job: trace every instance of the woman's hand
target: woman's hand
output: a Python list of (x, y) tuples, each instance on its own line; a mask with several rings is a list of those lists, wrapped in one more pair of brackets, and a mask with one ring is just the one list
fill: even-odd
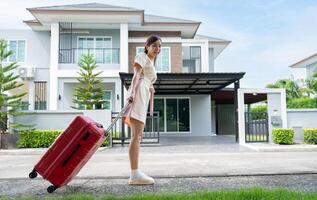
[(155, 91), (153, 84), (152, 86), (151, 84), (150, 89), (151, 94), (153, 92), (154, 95)]
[(131, 103), (133, 102), (133, 97), (131, 96), (127, 98), (127, 101)]

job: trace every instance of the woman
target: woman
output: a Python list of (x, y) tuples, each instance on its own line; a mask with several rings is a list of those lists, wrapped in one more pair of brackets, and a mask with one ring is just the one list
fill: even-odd
[(129, 87), (127, 100), (131, 102), (126, 111), (124, 112), (123, 117), (124, 122), (131, 128), (132, 135), (129, 147), (129, 155), (131, 171), (130, 178), (128, 182), (131, 185), (139, 185), (154, 184), (154, 179), (151, 177), (141, 172), (138, 168), (138, 162), (140, 145), (140, 141), (143, 134), (147, 113), (149, 102), (151, 100), (150, 106), (150, 110), (151, 116), (153, 113), (153, 97), (155, 91), (153, 85), (155, 82), (157, 77), (154, 65), (156, 59), (161, 50), (161, 46), (162, 42), (159, 36), (151, 35), (146, 41), (144, 52), (139, 54), (135, 56), (135, 59), (133, 64), (134, 68), (134, 75), (130, 87)]

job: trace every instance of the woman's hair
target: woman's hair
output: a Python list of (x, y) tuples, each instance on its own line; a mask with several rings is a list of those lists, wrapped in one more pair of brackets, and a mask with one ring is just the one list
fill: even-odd
[(147, 55), (148, 52), (146, 48), (146, 46), (149, 46), (159, 40), (162, 41), (160, 37), (156, 35), (152, 35), (148, 37), (146, 41), (146, 43), (144, 49), (144, 53), (146, 53)]

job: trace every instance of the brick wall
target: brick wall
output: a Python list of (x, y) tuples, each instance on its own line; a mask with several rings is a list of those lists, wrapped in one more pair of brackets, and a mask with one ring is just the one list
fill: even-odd
[[(171, 72), (173, 73), (182, 71), (182, 47), (181, 43), (164, 43), (163, 42), (162, 47), (170, 47), (171, 55)], [(132, 73), (133, 71), (133, 64), (134, 58), (136, 54), (136, 47), (144, 47), (145, 43), (145, 42), (143, 43), (129, 43), (129, 72)]]

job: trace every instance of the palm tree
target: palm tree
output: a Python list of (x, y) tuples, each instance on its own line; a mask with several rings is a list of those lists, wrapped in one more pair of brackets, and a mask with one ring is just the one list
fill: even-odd
[(278, 80), (276, 83), (272, 84), (269, 84), (265, 87), (268, 88), (285, 88), (286, 90), (286, 98), (287, 100), (295, 98), (299, 98), (303, 96), (299, 86), (297, 82), (293, 80), (289, 79), (280, 79), (282, 80)]

